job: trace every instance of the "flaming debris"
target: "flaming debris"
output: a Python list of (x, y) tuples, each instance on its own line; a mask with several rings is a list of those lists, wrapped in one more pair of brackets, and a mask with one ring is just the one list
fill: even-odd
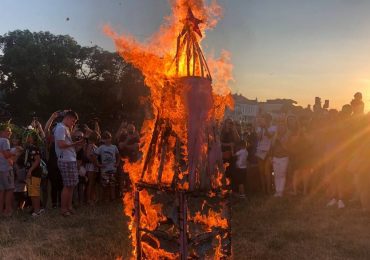
[(142, 127), (141, 148), (143, 156), (140, 161), (133, 163), (126, 162), (124, 168), (128, 172), (134, 187), (133, 193), (127, 193), (124, 198), (125, 214), (130, 217), (129, 227), (133, 244), (133, 255), (138, 259), (153, 259), (226, 258), (231, 252), (229, 195), (228, 182), (224, 173), (219, 135), (219, 122), (223, 117), (225, 108), (232, 105), (228, 83), (232, 80), (230, 58), (228, 52), (223, 52), (221, 58), (217, 60), (210, 58), (209, 67), (199, 44), (206, 30), (214, 27), (221, 15), (221, 9), (215, 0), (208, 6), (204, 0), (172, 0), (172, 15), (166, 19), (165, 23), (147, 44), (138, 43), (132, 36), (119, 36), (106, 26), (105, 31), (113, 39), (120, 54), (126, 61), (131, 63), (141, 71), (151, 92), (151, 106)]

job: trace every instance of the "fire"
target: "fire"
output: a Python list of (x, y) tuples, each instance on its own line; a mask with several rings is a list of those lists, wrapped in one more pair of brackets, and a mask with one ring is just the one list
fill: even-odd
[[(158, 32), (153, 35), (147, 43), (140, 43), (133, 37), (129, 35), (118, 35), (108, 26), (104, 26), (104, 32), (114, 40), (118, 52), (127, 62), (131, 63), (143, 73), (146, 85), (150, 88), (152, 100), (154, 108), (159, 108), (161, 99), (161, 91), (165, 86), (165, 82), (176, 75), (173, 63), (173, 59), (176, 55), (177, 38), (184, 26), (183, 22), (187, 18), (189, 7), (197, 18), (203, 22), (198, 26), (203, 36), (206, 30), (214, 28), (222, 16), (222, 9), (217, 2), (213, 0), (209, 6), (204, 0), (177, 0), (172, 2), (172, 14), (165, 19), (165, 23), (161, 26)], [(213, 76), (214, 93), (222, 97), (228, 97), (227, 102), (218, 105), (224, 108), (231, 105), (229, 82), (233, 80), (232, 75), (232, 65), (230, 61), (230, 53), (223, 51), (220, 58), (216, 59), (212, 56), (207, 57), (210, 71)], [(183, 55), (179, 65), (180, 76), (185, 74), (186, 63)], [(220, 112), (217, 119), (222, 119), (221, 113)], [(199, 36), (197, 41), (202, 41)]]
[(215, 212), (211, 209), (210, 208), (207, 215), (202, 215), (200, 211), (196, 212), (196, 214), (193, 219), (195, 221), (194, 222), (203, 224), (203, 225), (207, 226), (209, 232), (210, 231), (212, 230), (212, 228), (219, 227), (227, 228), (228, 224), (227, 219), (223, 218), (222, 219), (222, 214), (218, 212)]
[[(164, 205), (155, 201), (156, 193), (151, 194), (145, 190), (139, 191), (135, 184), (143, 183), (176, 191), (215, 190), (219, 192), (209, 192), (214, 198), (218, 193), (226, 194), (223, 189), (229, 180), (225, 179), (219, 137), (217, 133), (218, 125), (224, 115), (225, 107), (233, 107), (229, 83), (233, 80), (230, 53), (223, 51), (220, 58), (207, 57), (208, 63), (199, 44), (208, 29), (214, 28), (222, 15), (222, 9), (215, 0), (209, 4), (204, 0), (171, 0), (172, 15), (166, 17), (164, 23), (148, 42), (142, 44), (130, 35), (117, 35), (108, 25), (104, 29), (105, 33), (113, 39), (118, 52), (124, 59), (142, 72), (146, 84), (150, 90), (151, 110), (147, 114), (141, 130), (140, 149), (143, 155), (141, 160), (133, 163), (125, 162), (124, 169), (129, 175), (134, 187), (134, 191), (124, 196), (125, 214), (130, 217), (129, 227), (133, 245), (133, 255), (140, 255), (136, 244), (141, 241), (144, 254), (152, 259), (175, 259), (179, 256), (161, 249), (161, 241), (149, 232), (156, 231), (164, 222), (172, 220), (166, 217), (169, 210)], [(214, 228), (227, 228), (230, 223), (218, 210), (209, 209), (206, 214), (196, 213), (191, 220), (195, 223), (205, 225), (207, 230)], [(146, 238), (139, 235), (142, 230), (146, 230)]]

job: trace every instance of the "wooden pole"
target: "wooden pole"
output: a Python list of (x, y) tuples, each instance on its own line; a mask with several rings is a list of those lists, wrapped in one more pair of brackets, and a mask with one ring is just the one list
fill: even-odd
[(196, 72), (196, 59), (197, 53), (195, 48), (194, 47), (194, 40), (193, 38), (191, 44), (192, 50), (192, 54), (193, 66), (192, 71), (193, 69), (192, 76), (194, 76)]
[(136, 233), (136, 258), (137, 260), (141, 260), (142, 258), (141, 238), (140, 231), (140, 191), (137, 186), (136, 188), (135, 186), (134, 204), (135, 212), (134, 217), (135, 215)]
[(151, 161), (155, 155), (156, 147), (155, 148), (159, 134), (160, 122), (160, 115), (159, 111), (156, 119), (153, 134), (150, 143), (149, 148), (147, 154), (145, 158), (143, 169), (141, 175), (141, 179), (142, 181), (144, 177), (147, 169)]
[(190, 76), (190, 64), (191, 56), (190, 49), (191, 35), (189, 31), (187, 35), (187, 40), (186, 45), (187, 43), (186, 50), (186, 62), (187, 76)]
[(180, 234), (180, 259), (183, 260), (187, 260), (187, 254), (188, 256), (187, 247), (187, 200), (185, 192), (181, 191), (178, 192), (179, 204), (179, 214)]
[(200, 52), (201, 58), (205, 66), (208, 73), (208, 77), (211, 81), (212, 79), (209, 68), (207, 64), (204, 56), (198, 44), (197, 43), (197, 47), (199, 54)]

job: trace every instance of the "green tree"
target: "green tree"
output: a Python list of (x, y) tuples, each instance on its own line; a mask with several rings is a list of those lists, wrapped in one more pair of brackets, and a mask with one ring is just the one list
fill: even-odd
[(74, 39), (67, 35), (55, 35), (48, 32), (35, 32), (16, 30), (0, 36), (0, 49), (3, 54), (0, 58), (0, 88), (5, 102), (9, 104), (10, 110), (15, 120), (22, 122), (30, 118), (30, 114), (35, 113), (45, 119), (52, 112), (59, 109), (71, 108), (79, 112), (85, 120), (92, 116), (101, 118), (105, 124), (121, 117), (135, 114), (135, 118), (128, 118), (132, 120), (137, 120), (140, 109), (139, 96), (147, 95), (148, 91), (144, 85), (141, 73), (128, 64), (116, 53), (106, 51), (97, 46), (89, 47), (81, 47)]
[[(0, 47), (3, 53), (0, 70), (2, 71), (0, 81), (1, 89), (5, 92), (8, 103), (11, 104), (11, 112), (17, 116), (25, 116), (32, 111), (47, 111), (51, 104), (58, 106), (62, 105), (62, 101), (68, 103), (70, 99), (66, 99), (63, 94), (79, 89), (74, 80), (76, 73), (77, 67), (75, 63), (75, 59), (81, 47), (70, 37), (60, 35), (56, 36), (48, 32), (31, 33), (29, 30), (21, 31), (17, 30), (0, 37)], [(54, 96), (60, 96), (57, 98), (50, 98)]]

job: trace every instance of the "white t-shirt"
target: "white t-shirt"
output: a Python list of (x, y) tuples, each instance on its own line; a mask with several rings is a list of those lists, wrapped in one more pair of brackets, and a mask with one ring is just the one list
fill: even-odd
[(107, 172), (111, 171), (115, 172), (117, 170), (115, 166), (116, 162), (116, 156), (119, 152), (117, 147), (114, 145), (107, 145), (103, 144), (96, 149), (95, 153), (96, 155), (100, 155), (101, 161), (102, 166), (103, 164), (102, 171), (103, 172)]
[(58, 160), (63, 161), (76, 161), (76, 151), (74, 147), (70, 147), (66, 148), (63, 149), (58, 146), (58, 141), (65, 141), (67, 145), (68, 144), (72, 144), (73, 142), (71, 136), (71, 134), (69, 128), (62, 123), (58, 123), (55, 130), (54, 134), (55, 140), (55, 150)]
[[(266, 134), (266, 130), (260, 127), (257, 127), (256, 132), (259, 139), (258, 138), (257, 150), (264, 151), (269, 151), (271, 147), (272, 141), (272, 137), (269, 138)], [(276, 131), (276, 127), (274, 126), (270, 126), (267, 130), (270, 135), (273, 135)]]
[(238, 150), (235, 154), (237, 156), (236, 167), (240, 169), (246, 169), (247, 167), (247, 162), (248, 152), (245, 148), (243, 149)]

